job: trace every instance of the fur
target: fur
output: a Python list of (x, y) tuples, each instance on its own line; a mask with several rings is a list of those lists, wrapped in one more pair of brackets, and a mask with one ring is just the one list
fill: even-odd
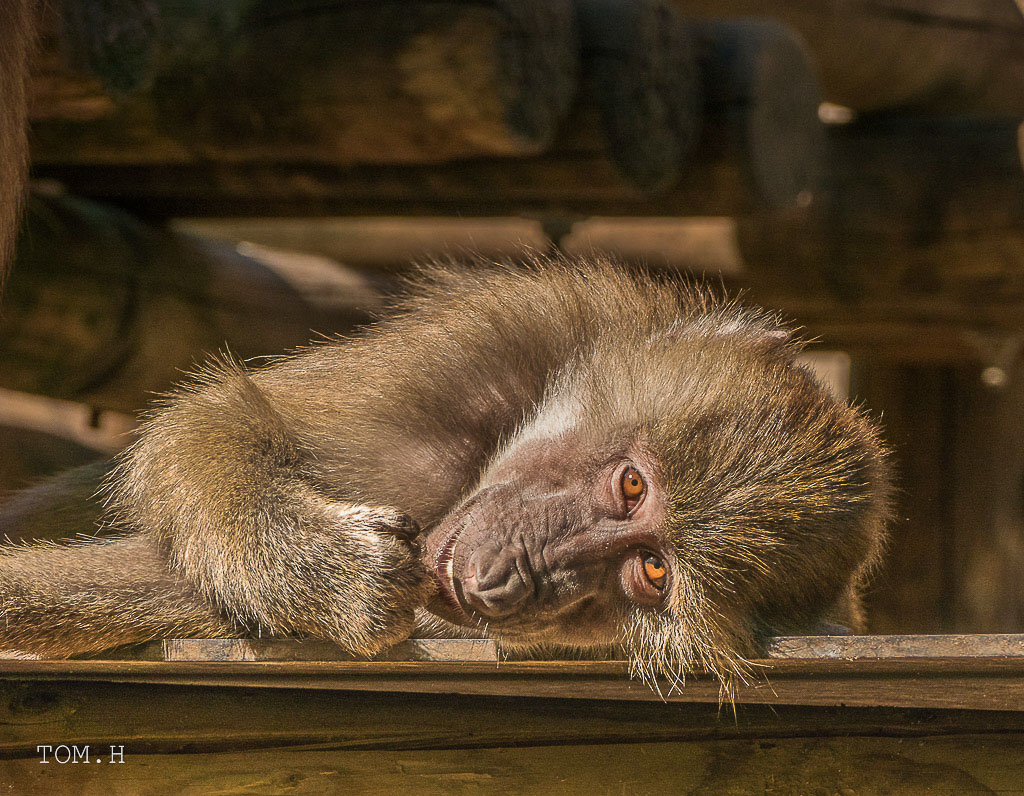
[[(658, 533), (673, 554), (672, 590), (658, 609), (630, 606), (612, 585), (592, 593), (574, 572), (532, 573), (553, 589), (578, 598), (572, 609), (531, 606), (525, 628), (508, 623), (487, 630), (510, 650), (623, 646), (640, 678), (679, 681), (690, 669), (710, 669), (727, 683), (746, 674), (745, 662), (769, 633), (811, 631), (824, 621), (859, 622), (858, 589), (882, 549), (890, 488), (886, 459), (876, 429), (862, 413), (834, 399), (792, 360), (800, 347), (770, 314), (716, 299), (705, 291), (626, 271), (600, 260), (533, 258), (523, 267), (425, 268), (395, 311), (356, 338), (320, 344), (251, 373), (229, 359), (216, 363), (153, 411), (136, 444), (123, 455), (107, 483), (108, 526), (129, 535), (68, 547), (16, 548), (0, 559), (0, 646), (56, 657), (177, 632), (205, 634), (215, 627), (240, 627), (252, 633), (313, 635), (369, 655), (409, 634), (414, 616), (437, 589), (428, 573), (439, 529), (465, 519), (486, 493), (504, 501), (476, 533), (504, 556), (513, 542), (499, 535), (518, 527), (519, 564), (536, 567), (549, 543), (581, 550), (587, 506), (563, 506), (564, 522), (543, 516), (559, 539), (529, 540), (538, 521), (523, 517), (528, 480), (545, 466), (569, 484), (588, 484), (591, 452), (618, 445), (640, 450), (659, 489)], [(169, 595), (166, 610), (151, 602), (146, 569)], [(437, 617), (426, 617), (432, 633), (466, 634)], [(564, 465), (553, 454), (572, 442)]]

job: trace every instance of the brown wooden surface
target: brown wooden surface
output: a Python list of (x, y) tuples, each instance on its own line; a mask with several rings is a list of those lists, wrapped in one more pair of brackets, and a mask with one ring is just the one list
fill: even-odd
[(308, 343), (314, 336), (349, 331), (358, 323), (367, 321), (380, 296), (363, 277), (333, 263), (251, 247), (245, 249), (168, 233), (110, 209), (72, 198), (36, 196), (30, 204), (17, 261), (4, 294), (0, 325), (0, 387), (86, 403), (97, 407), (134, 412), (146, 405), (154, 393), (165, 392), (206, 357), (226, 348), (241, 359), (277, 353)]
[(1024, 719), (1018, 711), (931, 710), (743, 705), (721, 711), (716, 704), (549, 699), (535, 700), (515, 697), (347, 692), (298, 689), (281, 690), (68, 681), (61, 683), (0, 683), (1, 758), (34, 754), (34, 740), (44, 737), (76, 744), (126, 743), (136, 752), (225, 751), (251, 749), (260, 746), (328, 746), (340, 750), (385, 750), (593, 744), (678, 741), (717, 738), (873, 735), (909, 738), (985, 732), (1024, 732)]
[[(170, 661), (290, 661), (359, 660), (338, 646), (325, 641), (308, 640), (242, 639), (168, 639), (163, 641), (150, 643), (132, 651), (130, 657)], [(377, 656), (375, 660), (396, 661), (499, 661), (499, 656), (495, 642), (487, 639), (412, 639), (395, 645)]]
[(854, 661), (904, 659), (935, 659), (1024, 658), (1024, 634), (956, 634), (952, 635), (898, 635), (790, 636), (775, 637), (768, 645), (768, 658), (773, 661), (778, 659), (825, 660), (845, 660)]
[(949, 579), (953, 585), (951, 607), (954, 626), (986, 630), (1024, 627), (1024, 357), (1023, 338), (1008, 336), (996, 341), (988, 366), (1003, 374), (1004, 381), (996, 385), (984, 383), (981, 372), (961, 371), (953, 379), (954, 452), (951, 463), (955, 473), (950, 490)]
[[(570, 0), (498, 0), (488, 3), (431, 2), (310, 3), (299, 0), (226, 0), (212, 5), (194, 0), (156, 0), (149, 4), (156, 20), (152, 52), (133, 91), (116, 91), (93, 78), (63, 51), (80, 31), (62, 32), (60, 23), (51, 20), (37, 57), (31, 109), (39, 151), (51, 151), (55, 141), (65, 141), (65, 155), (75, 160), (183, 162), (195, 158), (322, 159), (344, 162), (428, 162), (486, 154), (524, 155), (547, 148), (576, 91), (578, 55)], [(113, 14), (105, 23), (114, 35), (129, 22)], [(121, 16), (142, 12), (128, 3)], [(86, 33), (103, 41), (103, 30)], [(69, 14), (67, 25), (82, 24)], [(91, 24), (105, 22), (95, 14)]]
[[(780, 636), (772, 638), (767, 646), (766, 666), (777, 660), (831, 661), (858, 661), (912, 659), (973, 660), (983, 658), (1024, 659), (1024, 634), (959, 634), (955, 635), (858, 635)], [(328, 641), (263, 638), (259, 639), (169, 639), (126, 649), (124, 659), (179, 661), (349, 661), (361, 660)], [(500, 652), (497, 643), (490, 639), (410, 639), (385, 650), (374, 661), (493, 662), (509, 660), (509, 656)], [(105, 655), (99, 654), (93, 658), (103, 659)]]
[(819, 66), (826, 99), (864, 112), (910, 108), (935, 113), (969, 113), (1024, 116), (1024, 18), (1013, 0), (835, 0), (825, 3), (814, 0), (675, 0), (680, 10), (689, 15), (707, 17), (772, 17), (794, 28), (805, 41)]
[(956, 365), (940, 362), (929, 365), (878, 361), (868, 353), (854, 367), (853, 392), (880, 419), (899, 480), (886, 555), (873, 577), (866, 597), (871, 632), (1020, 632), (1023, 628), (1024, 519), (1024, 475), (1024, 420), (1020, 339), (1013, 332), (990, 329), (988, 333), (961, 333), (961, 341), (975, 344), (979, 361)]
[[(886, 553), (867, 590), (866, 609), (872, 633), (900, 633), (910, 627), (922, 633), (971, 632), (976, 628), (953, 623), (952, 572), (953, 515), (948, 502), (960, 474), (951, 464), (956, 418), (950, 388), (954, 369), (949, 366), (899, 362), (881, 362), (867, 357), (854, 372), (854, 391), (882, 422), (884, 439), (892, 451), (892, 463), (899, 479)], [(1018, 627), (988, 628), (976, 629), (1014, 631)], [(969, 369), (979, 373), (979, 364)]]
[(783, 793), (1020, 793), (1021, 736), (969, 736), (908, 741), (890, 738), (749, 740), (681, 743), (636, 743), (471, 750), (460, 749), (405, 752), (351, 752), (296, 750), (177, 755), (127, 755), (124, 765), (40, 766), (38, 757), (0, 762), (0, 776), (18, 794), (204, 794), (214, 793), (303, 794), (346, 793), (375, 794), (581, 794), (684, 793), (717, 794)]
[[(0, 676), (9, 680), (88, 681), (427, 693), (453, 693), (558, 698), (699, 702), (719, 702), (718, 682), (703, 675), (692, 676), (683, 688), (661, 693), (629, 678), (626, 661), (485, 661), (484, 646), (434, 641), (433, 660), (393, 660), (362, 662), (346, 660), (295, 660), (302, 653), (300, 642), (275, 642), (263, 650), (266, 657), (276, 656), (276, 660), (237, 660), (253, 652), (218, 640), (193, 643), (192, 660), (158, 661), (146, 660), (0, 661)], [(910, 637), (790, 637), (774, 640), (769, 659), (753, 662), (753, 676), (736, 692), (739, 702), (776, 704), (839, 705), (1024, 710), (1024, 638), (1017, 636)], [(473, 645), (472, 660), (453, 660), (459, 650), (438, 661), (447, 643), (449, 650)], [(209, 660), (195, 660), (205, 643)]]
[[(561, 2), (546, 6), (538, 0), (502, 0), (496, 9), (451, 3), (421, 5), (387, 2), (380, 10), (359, 4), (328, 5), (314, 15), (279, 13), (266, 25), (241, 25), (238, 42), (228, 53), (212, 19), (165, 18), (163, 40), (183, 26), (213, 40), (204, 47), (159, 56), (150, 90), (110, 96), (83, 117), (80, 98), (65, 109), (50, 55), (38, 92), (32, 158), (40, 173), (69, 174), (96, 166), (123, 174), (125, 169), (191, 172), (214, 164), (249, 202), (318, 201), (318, 192), (352, 196), (351, 207), (368, 191), (378, 208), (394, 204), (393, 190), (411, 190), (419, 202), (462, 200), (458, 174), (434, 197), (412, 166), (495, 158), (499, 165), (541, 155), (540, 162), (522, 166), (515, 180), (564, 182), (623, 201), (659, 196), (680, 183), (727, 193), (734, 206), (786, 208), (809, 203), (822, 170), (822, 130), (817, 114), (820, 95), (812, 61), (798, 38), (783, 26), (763, 21), (687, 24), (667, 0), (580, 0), (578, 14), (583, 73), (578, 92), (561, 85), (576, 79), (567, 65), (517, 52), (517, 48), (549, 50), (576, 50)], [(479, 15), (490, 21), (500, 10), (525, 29), (497, 32), (470, 22)], [(480, 201), (520, 201), (512, 185), (486, 186)], [(497, 90), (486, 78), (537, 82), (537, 90)], [(532, 135), (514, 130), (517, 123), (545, 128)], [(262, 52), (283, 53), (267, 68)], [(339, 194), (328, 186), (340, 178), (347, 183)], [(257, 186), (262, 175), (274, 173), (269, 185)], [(210, 65), (203, 58), (228, 59), (229, 63)], [(403, 8), (420, 9), (405, 20)], [(474, 170), (486, 179), (489, 165)]]
[[(968, 792), (984, 788), (1012, 793), (1018, 785), (1024, 724), (1019, 713), (993, 711), (876, 709), (738, 705), (735, 713), (707, 704), (400, 694), (94, 683), (15, 683), (0, 681), (0, 781), (13, 793), (224, 793), (425, 792), (485, 793), (810, 792), (883, 792), (898, 782), (903, 792)], [(89, 746), (90, 764), (41, 764), (38, 744)], [(110, 762), (110, 746), (123, 747), (124, 764)]]
[[(13, 662), (0, 662), (0, 783), (16, 794), (295, 793), (602, 793), (1020, 792), (1024, 752), (1024, 705), (1020, 698), (1024, 656), (973, 658), (967, 652), (1004, 653), (1021, 638), (805, 639), (778, 639), (778, 654), (833, 654), (824, 645), (845, 644), (844, 654), (901, 651), (949, 653), (963, 657), (858, 660), (774, 660), (768, 674), (774, 693), (745, 691), (733, 709), (720, 707), (711, 683), (699, 678), (665, 701), (625, 679), (624, 664), (615, 662), (305, 663)], [(82, 763), (41, 763), (40, 745), (74, 747)], [(856, 707), (867, 694), (881, 703), (898, 692), (919, 707)], [(785, 704), (792, 695), (832, 700), (832, 705)], [(115, 763), (110, 747), (124, 755)]]

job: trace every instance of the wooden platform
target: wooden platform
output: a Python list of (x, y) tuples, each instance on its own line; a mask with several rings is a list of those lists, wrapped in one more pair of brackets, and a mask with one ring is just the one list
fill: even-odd
[(763, 679), (741, 688), (735, 709), (718, 706), (718, 685), (700, 675), (664, 698), (627, 677), (624, 661), (496, 661), (490, 642), (409, 642), (388, 654), (393, 660), (294, 660), (339, 654), (332, 648), (298, 641), (174, 640), (150, 647), (141, 654), (175, 660), (0, 661), (0, 781), (13, 793), (550, 793), (943, 792), (1024, 792), (1024, 636), (908, 636), (777, 638), (758, 667)]

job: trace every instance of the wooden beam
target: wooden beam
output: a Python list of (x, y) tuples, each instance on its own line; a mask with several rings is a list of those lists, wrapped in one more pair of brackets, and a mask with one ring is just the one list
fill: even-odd
[[(283, 640), (239, 643), (235, 640), (178, 640), (161, 646), (163, 660), (0, 661), (0, 678), (43, 680), (55, 679), (417, 692), (693, 702), (718, 701), (721, 697), (717, 681), (697, 672), (682, 687), (656, 690), (628, 678), (628, 662), (622, 661), (500, 661), (491, 641), (415, 640), (399, 647), (394, 656), (382, 661), (354, 662), (328, 645)], [(830, 637), (780, 637), (769, 645), (769, 658), (753, 661), (750, 680), (738, 686), (737, 700), (748, 703), (997, 709), (1024, 710), (1024, 636), (964, 636)]]
[[(512, 661), (499, 664), (480, 662), (355, 662), (333, 661), (299, 662), (191, 662), (87, 660), (65, 661), (0, 660), (0, 678), (23, 681), (90, 681), (245, 687), (297, 688), (418, 693), (452, 693), (513, 696), (719, 703), (722, 695), (717, 680), (699, 675), (688, 678), (685, 686), (669, 693), (664, 683), (660, 693), (628, 677), (628, 663), (613, 661)], [(757, 668), (749, 683), (738, 686), (736, 700), (748, 703), (1024, 710), (1024, 658), (854, 660), (850, 661), (796, 660), (754, 661)]]
[(945, 2), (934, 0), (842, 0), (824, 3), (813, 0), (674, 0), (684, 14), (710, 18), (733, 17), (770, 17), (790, 26), (801, 35), (819, 66), (825, 99), (864, 112), (906, 109), (929, 113), (973, 114), (1024, 117), (1024, 19), (1012, 0)]
[[(767, 645), (765, 664), (780, 660), (820, 661), (825, 660), (859, 661), (912, 659), (923, 660), (973, 660), (983, 658), (1024, 659), (1024, 634), (962, 634), (958, 635), (881, 635), (781, 636), (771, 639)], [(364, 660), (327, 641), (265, 638), (256, 639), (226, 638), (222, 639), (170, 639), (127, 648), (115, 658), (121, 660), (205, 661), (233, 662), (254, 661), (347, 661)], [(413, 638), (389, 648), (373, 659), (379, 661), (404, 661), (463, 662), (516, 660), (517, 655), (499, 652), (499, 645), (492, 639), (429, 639)], [(111, 659), (108, 655), (98, 654), (96, 660)]]
[(68, 197), (38, 197), (31, 202), (17, 262), (4, 297), (4, 310), (0, 317), (0, 387), (90, 404), (96, 407), (133, 412), (147, 404), (153, 392), (165, 391), (208, 355), (227, 348), (240, 359), (278, 352), (308, 343), (318, 333), (338, 333), (367, 320), (379, 296), (363, 277), (320, 258), (283, 253), (255, 247), (240, 250), (231, 245), (173, 234), (140, 223), (116, 211)]
[[(146, 87), (128, 95), (103, 89), (85, 114), (79, 93), (58, 88), (78, 75), (59, 76), (60, 57), (44, 53), (34, 112), (33, 159), (38, 168), (159, 169), (175, 173), (195, 167), (229, 168), (239, 200), (269, 202), (310, 199), (343, 178), (355, 204), (367, 193), (379, 212), (391, 189), (421, 191), (416, 173), (403, 169), (456, 162), (471, 167), (483, 159), (478, 187), (486, 196), (520, 202), (512, 193), (523, 178), (563, 191), (583, 186), (627, 201), (662, 195), (680, 183), (700, 186), (689, 195), (701, 198), (715, 182), (742, 206), (789, 207), (811, 201), (821, 169), (820, 96), (812, 62), (796, 36), (779, 24), (757, 21), (687, 24), (666, 0), (625, 3), (591, 0), (577, 3), (583, 73), (577, 97), (575, 71), (561, 62), (577, 53), (572, 20), (563, 20), (563, 4), (531, 0), (501, 0), (496, 7), (452, 3), (408, 4), (393, 0), (377, 7), (353, 4), (318, 6), (318, 12), (276, 13), (269, 19), (224, 32), (225, 21), (206, 17), (189, 3), (163, 19), (154, 75)], [(528, 157), (541, 158), (495, 179), (491, 172)], [(496, 76), (531, 85), (495, 86)], [(185, 46), (177, 40), (186, 33), (200, 41)], [(134, 186), (147, 195), (158, 186)], [(234, 0), (240, 15), (248, 0)], [(438, 185), (445, 197), (453, 186)]]
[(37, 743), (124, 744), (127, 754), (215, 751), (251, 751), (259, 748), (323, 746), (337, 752), (458, 748), (462, 749), (592, 744), (651, 743), (791, 737), (843, 738), (858, 735), (908, 740), (974, 733), (1024, 733), (1024, 714), (1012, 711), (929, 710), (739, 705), (735, 714), (714, 704), (584, 699), (537, 699), (454, 694), (432, 695), (423, 694), (264, 688), (260, 689), (90, 682), (72, 680), (28, 682), (5, 679), (0, 680), (0, 715), (5, 731), (0, 738), (0, 758), (33, 757), (39, 767)]
[[(71, 681), (30, 683), (0, 681), (0, 778), (18, 794), (165, 792), (170, 786), (186, 792), (401, 793), (602, 793), (610, 790), (643, 793), (654, 788), (662, 792), (880, 792), (897, 783), (908, 792), (991, 790), (1012, 793), (1019, 781), (1024, 718), (1013, 711), (925, 710), (738, 705), (734, 711), (707, 704), (374, 693), (174, 686)], [(71, 747), (77, 747), (78, 764), (70, 764)]]
[[(61, 23), (52, 19), (38, 59), (32, 109), (39, 156), (59, 140), (72, 144), (66, 155), (76, 161), (186, 162), (194, 159), (329, 160), (337, 162), (418, 163), (484, 155), (523, 155), (545, 150), (563, 121), (577, 86), (578, 55), (570, 0), (497, 0), (486, 4), (452, 2), (309, 3), (304, 0), (227, 0), (211, 5), (200, 0), (157, 0), (138, 10), (154, 12), (156, 29), (147, 68), (136, 89), (128, 92), (96, 82), (63, 56)], [(128, 21), (119, 18), (105, 21), (115, 36)], [(89, 31), (93, 38), (104, 44), (103, 31)]]

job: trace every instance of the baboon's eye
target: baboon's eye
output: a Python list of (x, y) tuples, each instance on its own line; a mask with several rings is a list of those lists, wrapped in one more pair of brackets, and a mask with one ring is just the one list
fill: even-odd
[(661, 559), (654, 555), (649, 553), (642, 554), (643, 560), (643, 567), (644, 573), (649, 581), (656, 587), (660, 589), (664, 587), (667, 576), (667, 569)]
[(631, 509), (637, 504), (643, 496), (645, 491), (645, 484), (639, 472), (634, 467), (629, 467), (623, 472), (621, 482), (621, 490), (627, 504), (627, 508)]

